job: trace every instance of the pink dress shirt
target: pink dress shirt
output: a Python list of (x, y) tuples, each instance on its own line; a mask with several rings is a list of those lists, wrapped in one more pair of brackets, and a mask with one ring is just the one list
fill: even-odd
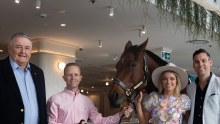
[(47, 103), (48, 120), (49, 124), (76, 124), (80, 122), (80, 120), (84, 119), (86, 122), (88, 119), (88, 118), (95, 124), (115, 124), (119, 122), (120, 118), (120, 117), (119, 113), (115, 114), (116, 115), (106, 117), (102, 117), (102, 114), (98, 112), (98, 111), (94, 104), (90, 98), (84, 95), (82, 95), (78, 90), (76, 93), (66, 89), (65, 87), (64, 91), (60, 92), (60, 93), (50, 97)]

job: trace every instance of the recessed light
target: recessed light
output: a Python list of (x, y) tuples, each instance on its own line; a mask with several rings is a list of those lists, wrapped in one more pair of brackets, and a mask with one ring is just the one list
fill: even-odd
[(20, 2), (20, 0), (15, 0), (15, 3), (19, 4)]
[(0, 52), (2, 52), (4, 51), (0, 49)]
[(59, 26), (64, 27), (66, 26), (66, 24), (62, 24)]

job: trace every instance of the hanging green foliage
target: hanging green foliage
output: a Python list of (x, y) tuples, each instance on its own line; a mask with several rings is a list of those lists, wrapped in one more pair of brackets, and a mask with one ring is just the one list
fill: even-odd
[[(177, 23), (177, 25), (185, 25), (186, 29), (191, 37), (192, 35), (195, 40), (198, 36), (204, 36), (204, 38), (211, 39), (209, 40), (216, 41), (220, 46), (220, 16), (214, 12), (207, 10), (203, 7), (195, 3), (190, 0), (139, 0), (142, 6), (143, 4), (144, 11), (147, 15), (147, 8), (146, 6), (153, 2), (155, 4), (159, 11), (160, 17), (164, 18), (169, 17), (166, 15), (171, 15), (173, 22)], [(131, 3), (135, 3), (133, 2), (137, 0), (128, 0), (130, 4)]]

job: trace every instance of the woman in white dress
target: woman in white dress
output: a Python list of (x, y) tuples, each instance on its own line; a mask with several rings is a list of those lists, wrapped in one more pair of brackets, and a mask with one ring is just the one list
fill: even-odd
[(182, 120), (183, 116), (182, 116), (186, 111), (190, 110), (190, 107), (191, 101), (187, 95), (183, 94), (179, 92), (186, 87), (188, 83), (188, 76), (186, 72), (182, 69), (178, 67), (177, 67), (172, 63), (167, 64), (169, 65), (158, 67), (152, 74), (152, 80), (154, 84), (159, 90), (159, 92), (153, 92), (148, 95), (143, 101), (143, 106), (142, 103), (142, 99), (143, 95), (142, 92), (140, 92), (136, 105), (137, 114), (140, 124), (150, 124), (148, 123), (157, 124), (182, 124)]

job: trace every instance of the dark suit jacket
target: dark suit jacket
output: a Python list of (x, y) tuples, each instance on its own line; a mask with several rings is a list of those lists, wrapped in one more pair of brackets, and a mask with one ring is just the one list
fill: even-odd
[[(3, 124), (17, 124), (24, 123), (24, 107), (18, 85), (17, 84), (16, 79), (11, 66), (10, 64), (9, 57), (5, 59), (0, 61), (0, 123)], [(44, 75), (42, 70), (36, 66), (32, 64), (30, 64), (31, 72), (32, 77), (35, 85), (39, 110), (39, 124), (47, 124), (46, 99), (45, 86), (45, 82)]]

